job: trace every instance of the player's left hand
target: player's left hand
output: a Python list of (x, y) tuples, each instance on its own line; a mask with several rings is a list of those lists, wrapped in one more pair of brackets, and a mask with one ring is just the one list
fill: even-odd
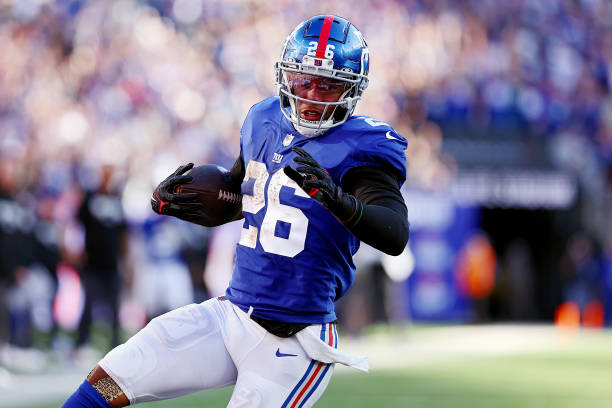
[(310, 154), (300, 147), (293, 147), (292, 150), (298, 155), (292, 160), (299, 165), (296, 169), (286, 165), (283, 170), (287, 176), (293, 180), (311, 197), (321, 204), (336, 216), (342, 223), (347, 224), (355, 219), (355, 215), (363, 209), (361, 202), (351, 195), (343, 192), (341, 188), (334, 182), (329, 174)]
[(294, 162), (301, 165), (295, 169), (289, 166), (284, 166), (284, 172), (314, 199), (327, 208), (333, 207), (339, 196), (342, 192), (341, 188), (335, 184), (328, 172), (320, 166), (318, 162), (307, 152), (303, 149), (299, 147), (293, 147), (292, 149), (298, 156), (294, 158)]

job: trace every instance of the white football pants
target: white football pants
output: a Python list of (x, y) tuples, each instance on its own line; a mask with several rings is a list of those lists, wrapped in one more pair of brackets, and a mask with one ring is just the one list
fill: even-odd
[[(229, 301), (222, 298), (214, 298), (199, 304), (191, 304), (169, 312), (154, 319), (144, 328), (125, 343), (111, 351), (98, 363), (122, 389), (131, 404), (147, 401), (167, 399), (198, 391), (236, 384), (228, 407), (279, 407), (286, 408), (311, 407), (321, 396), (328, 384), (334, 370), (334, 363), (326, 364), (310, 358), (296, 336), (281, 338), (270, 334)], [(320, 343), (336, 352), (338, 339), (335, 324), (310, 325), (305, 330), (320, 337)]]

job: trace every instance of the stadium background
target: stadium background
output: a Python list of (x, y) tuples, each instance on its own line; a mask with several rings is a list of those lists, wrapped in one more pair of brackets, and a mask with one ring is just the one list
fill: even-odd
[[(151, 0), (94, 1), (0, 0), (0, 230), (5, 238), (1, 244), (0, 386), (8, 405), (29, 403), (10, 393), (55, 378), (63, 379), (49, 396), (70, 392), (84, 372), (109, 347), (108, 306), (94, 303), (92, 337), (85, 347), (75, 347), (75, 337), (83, 302), (79, 278), (85, 257), (83, 228), (77, 216), (85, 191), (96, 191), (106, 176), (120, 198), (127, 225), (128, 243), (121, 255), (121, 322), (123, 339), (152, 317), (186, 302), (200, 301), (221, 292), (231, 270), (232, 243), (237, 241), (241, 223), (211, 230), (155, 216), (148, 205), (151, 189), (182, 162), (215, 163), (229, 167), (238, 153), (239, 127), (251, 104), (274, 94), (273, 66), (285, 37), (296, 24), (316, 13), (344, 15), (365, 34), (371, 53), (371, 84), (356, 111), (391, 124), (408, 139), (408, 180), (404, 188), (413, 235), (406, 252), (398, 258), (384, 257), (366, 247), (359, 252), (357, 285), (339, 305), (341, 332), (349, 347), (365, 347), (384, 370), (386, 356), (370, 345), (391, 340), (407, 362), (408, 378), (385, 377), (387, 371), (373, 372), (374, 385), (415, 384), (390, 404), (431, 403), (437, 406), (502, 406), (492, 378), (485, 389), (462, 388), (458, 377), (484, 380), (471, 372), (445, 378), (449, 364), (471, 357), (471, 348), (453, 347), (461, 332), (486, 352), (488, 343), (501, 341), (503, 355), (526, 336), (532, 341), (516, 351), (531, 356), (508, 360), (533, 385), (553, 371), (546, 361), (590, 380), (573, 382), (578, 400), (587, 395), (595, 405), (611, 396), (596, 382), (612, 374), (597, 362), (611, 362), (608, 327), (612, 322), (612, 97), (612, 4), (603, 0), (489, 1), (247, 1)], [(530, 402), (534, 406), (559, 405), (554, 383)], [(409, 363), (433, 335), (448, 341), (421, 353), (429, 366)], [(443, 400), (428, 400), (438, 393), (418, 388), (424, 379), (441, 379)], [(339, 377), (340, 391), (329, 399), (349, 393), (353, 377)], [(570, 344), (574, 348), (553, 358), (543, 352)], [(473, 372), (486, 373), (505, 360), (496, 358)]]

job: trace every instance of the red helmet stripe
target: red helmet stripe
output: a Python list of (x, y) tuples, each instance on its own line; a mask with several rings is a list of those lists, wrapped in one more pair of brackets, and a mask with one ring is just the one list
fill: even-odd
[(319, 39), (315, 57), (318, 58), (324, 58), (329, 36), (334, 18), (334, 16), (328, 15), (324, 19)]

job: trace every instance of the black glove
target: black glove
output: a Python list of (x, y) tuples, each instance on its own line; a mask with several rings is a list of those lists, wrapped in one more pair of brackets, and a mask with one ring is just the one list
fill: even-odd
[(193, 168), (193, 162), (180, 166), (169, 176), (157, 186), (151, 198), (151, 204), (152, 208), (156, 213), (165, 215), (174, 216), (181, 219), (192, 222), (200, 217), (204, 209), (203, 204), (199, 202), (198, 197), (196, 193), (175, 193), (177, 186), (181, 184), (186, 184), (192, 182), (192, 177), (184, 174)]
[(306, 192), (314, 199), (321, 204), (333, 214), (339, 221), (348, 226), (354, 226), (359, 220), (363, 212), (363, 204), (353, 196), (343, 192), (340, 186), (336, 185), (327, 171), (320, 166), (316, 160), (307, 152), (303, 149), (298, 147), (291, 148), (298, 156), (294, 158), (294, 162), (301, 165), (295, 169), (289, 166), (284, 166), (284, 171), (287, 176), (293, 180)]

